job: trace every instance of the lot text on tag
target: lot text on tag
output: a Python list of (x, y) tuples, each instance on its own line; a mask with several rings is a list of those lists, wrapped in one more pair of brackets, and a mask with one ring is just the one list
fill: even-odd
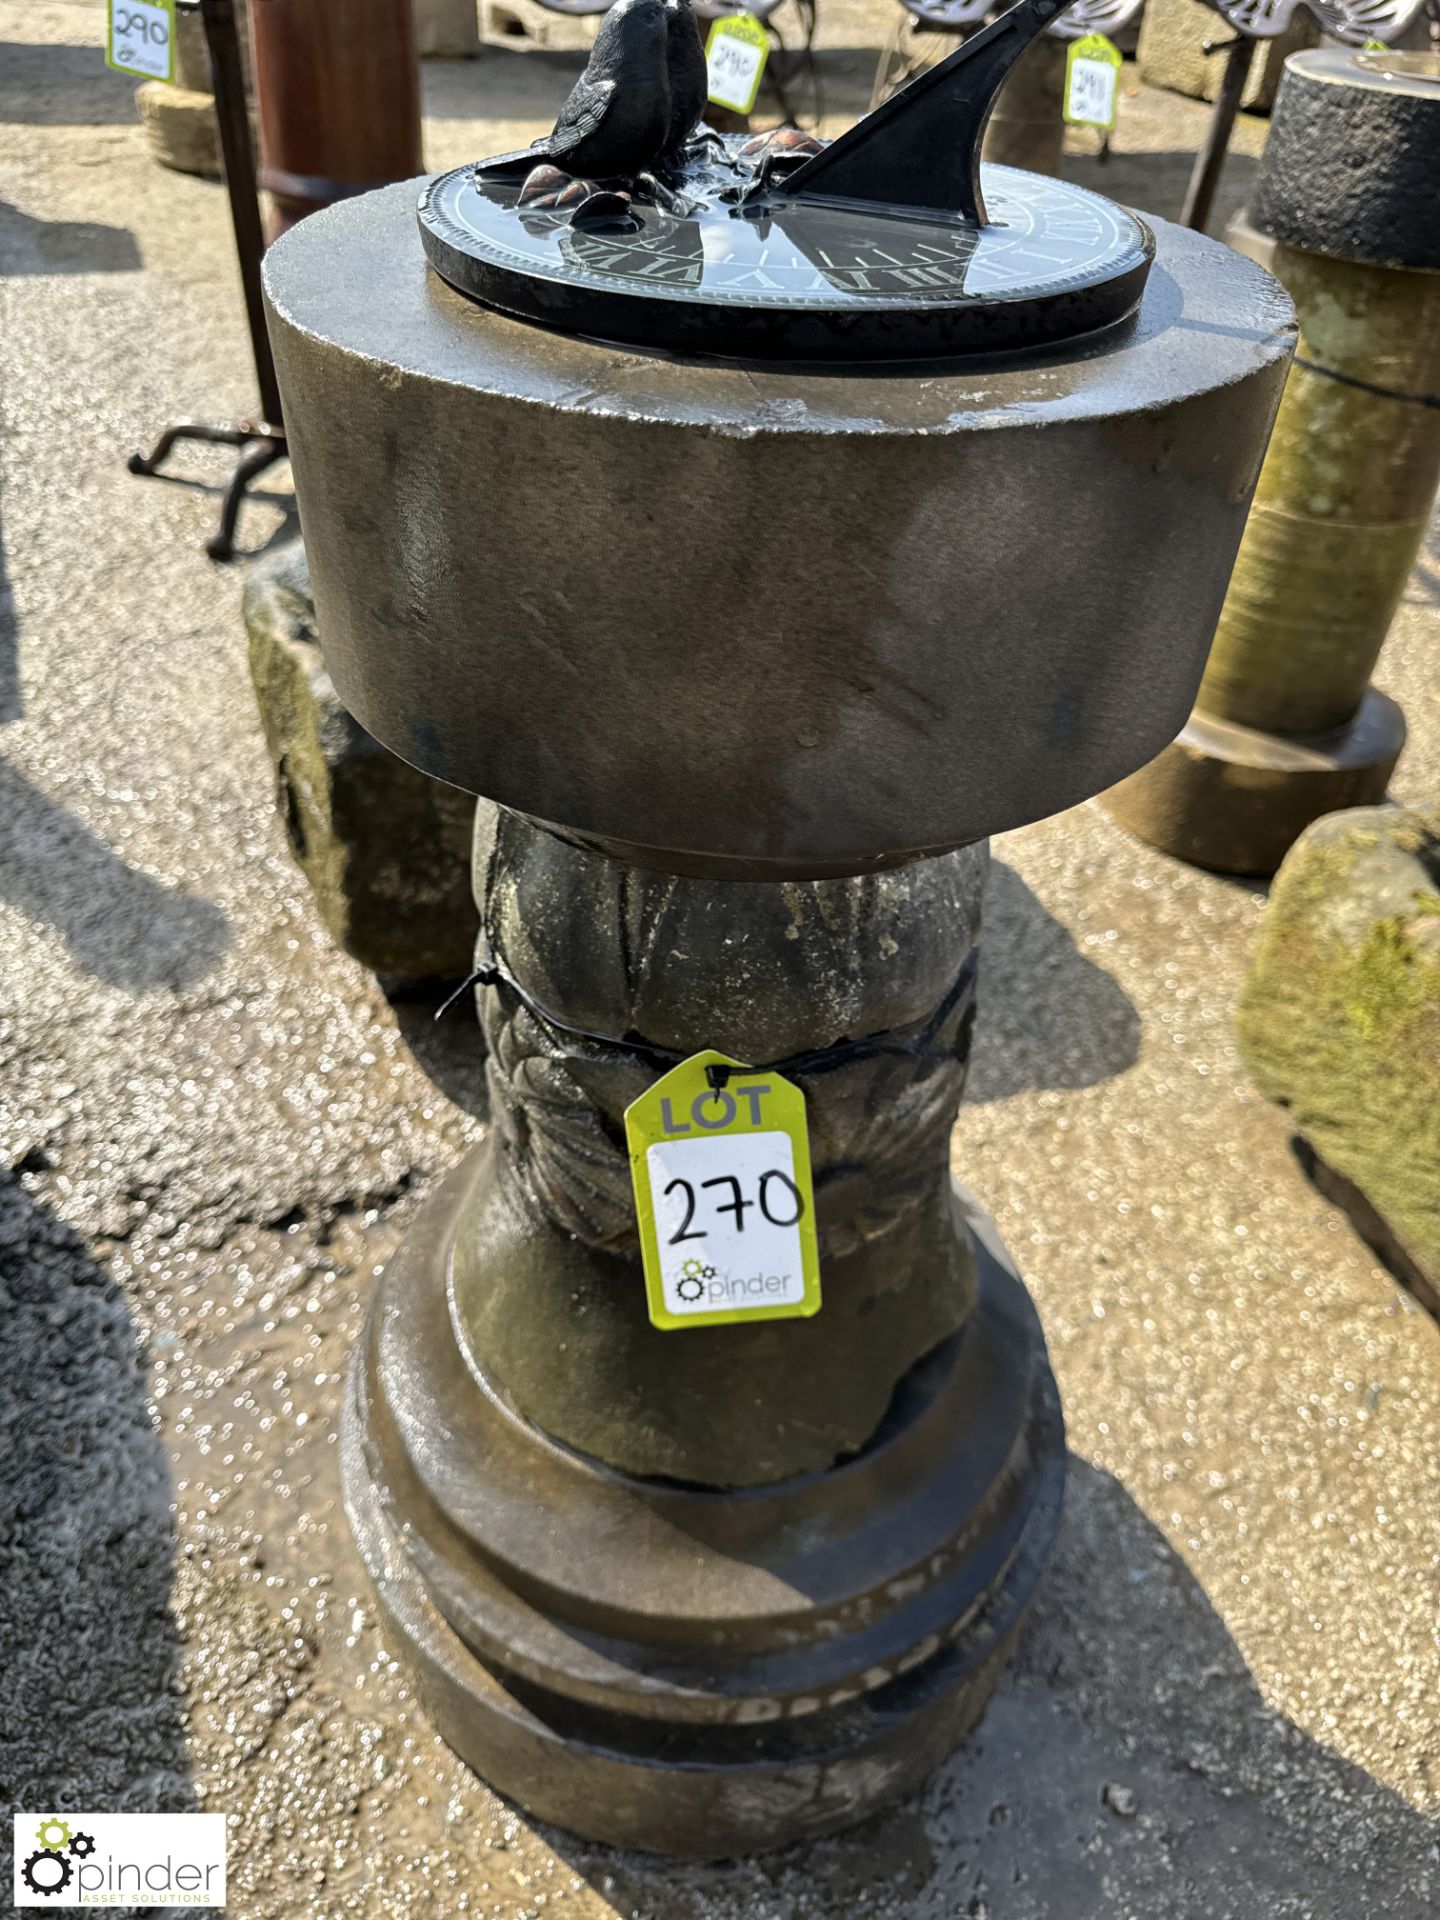
[(747, 12), (738, 12), (718, 18), (711, 27), (707, 40), (708, 98), (711, 103), (746, 115), (752, 110), (769, 55), (770, 43), (766, 29), (755, 16)]
[(707, 1050), (676, 1066), (627, 1109), (625, 1117), (650, 1319), (657, 1328), (673, 1330), (812, 1315), (820, 1308), (820, 1283), (805, 1103), (801, 1090), (772, 1071), (750, 1069), (720, 1053)]
[(1085, 125), (1110, 130), (1115, 125), (1120, 73), (1123, 57), (1119, 49), (1104, 35), (1090, 34), (1070, 44), (1066, 63), (1063, 118), (1068, 124)]
[(174, 0), (107, 0), (106, 64), (115, 70), (141, 78), (174, 83)]

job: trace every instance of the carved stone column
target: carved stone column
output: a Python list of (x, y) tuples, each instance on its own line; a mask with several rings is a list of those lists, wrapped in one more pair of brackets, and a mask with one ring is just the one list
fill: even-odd
[[(974, 1261), (956, 1218), (948, 1171), (948, 1140), (963, 1088), (973, 1018), (983, 847), (860, 878), (775, 884), (676, 877), (637, 870), (481, 803), (474, 874), (483, 916), (481, 956), (501, 977), (481, 992), (492, 1096), (493, 1141), (478, 1166), (450, 1285), (467, 1349), (518, 1412), (554, 1436), (628, 1471), (714, 1485), (749, 1485), (822, 1469), (869, 1442), (907, 1369), (963, 1323), (974, 1301)], [(824, 1311), (811, 1320), (715, 1329), (702, 1338), (659, 1334), (647, 1321), (623, 1113), (663, 1071), (706, 1046), (777, 1070), (806, 1093), (825, 1293)], [(746, 1405), (765, 1408), (763, 1420), (736, 1417)], [(577, 1376), (605, 1390), (575, 1393)]]

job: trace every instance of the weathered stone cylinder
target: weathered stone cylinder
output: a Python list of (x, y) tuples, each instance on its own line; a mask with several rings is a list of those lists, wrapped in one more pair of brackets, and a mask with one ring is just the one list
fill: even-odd
[(1322, 52), (1291, 57), (1262, 168), (1256, 211), (1257, 250), (1297, 301), (1301, 337), (1192, 720), (1171, 748), (1107, 799), (1112, 811), (1143, 838), (1202, 865), (1243, 873), (1272, 873), (1299, 832), (1322, 813), (1381, 800), (1405, 736), (1400, 711), (1369, 680), (1427, 527), (1440, 475), (1440, 223), (1435, 216), (1434, 182), (1440, 163), (1440, 62), (1433, 54)]
[[(748, 364), (644, 353), (526, 325), (470, 303), (426, 271), (404, 186), (317, 214), (270, 250), (266, 286), (321, 635), (340, 697), (376, 736), (435, 776), (483, 793), (474, 860), (493, 1120), (487, 1140), (432, 1198), (380, 1282), (345, 1419), (346, 1500), (388, 1622), (446, 1739), (527, 1809), (599, 1838), (714, 1857), (835, 1829), (915, 1783), (978, 1719), (1052, 1549), (1065, 1456), (1057, 1400), (1035, 1312), (991, 1228), (949, 1176), (949, 1137), (969, 1055), (985, 834), (1076, 802), (1144, 759), (1190, 707), (1291, 347), (1290, 305), (1267, 275), (1214, 242), (1165, 226), (1138, 316), (1050, 353), (909, 366)], [(803, 1090), (824, 1301), (815, 1315), (664, 1332), (648, 1319), (624, 1113), (681, 1060), (713, 1047)]]
[(1214, 242), (1156, 222), (1162, 245), (1137, 319), (1061, 353), (896, 370), (684, 362), (527, 327), (482, 311), (431, 277), (414, 251), (414, 189), (401, 185), (329, 214), (303, 252), (278, 250), (267, 270), (277, 360), (301, 414), (290, 440), (320, 629), (338, 693), (372, 735), (425, 770), (647, 867), (741, 878), (847, 875), (960, 846), (1075, 804), (1143, 764), (1184, 724), (1228, 579), (1292, 338), (1290, 304), (1272, 279)]
[(1440, 468), (1440, 285), (1440, 276), (1333, 259), (1276, 242), (1270, 266), (1294, 296), (1301, 319), (1301, 338), (1202, 685), (1198, 705), (1216, 718), (1284, 735), (1318, 734), (1349, 725), (1359, 708), (1431, 516)]

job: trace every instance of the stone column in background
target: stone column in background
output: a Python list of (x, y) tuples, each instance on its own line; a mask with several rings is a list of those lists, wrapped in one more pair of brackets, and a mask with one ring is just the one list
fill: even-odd
[(1430, 519), (1440, 470), (1440, 59), (1434, 54), (1319, 50), (1292, 57), (1277, 105), (1255, 202), (1265, 264), (1283, 281), (1298, 306), (1301, 337), (1194, 713), (1176, 743), (1107, 798), (1111, 811), (1142, 838), (1202, 866), (1246, 874), (1271, 874), (1304, 826), (1326, 812), (1380, 801), (1404, 741), (1404, 716), (1369, 680)]

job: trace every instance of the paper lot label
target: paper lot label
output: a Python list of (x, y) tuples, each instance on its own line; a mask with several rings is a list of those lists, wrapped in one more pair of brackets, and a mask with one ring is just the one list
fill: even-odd
[(131, 1814), (39, 1811), (13, 1815), (13, 1899), (19, 1908), (97, 1906), (156, 1908), (220, 1908), (226, 1901), (226, 1816), (218, 1813)]

